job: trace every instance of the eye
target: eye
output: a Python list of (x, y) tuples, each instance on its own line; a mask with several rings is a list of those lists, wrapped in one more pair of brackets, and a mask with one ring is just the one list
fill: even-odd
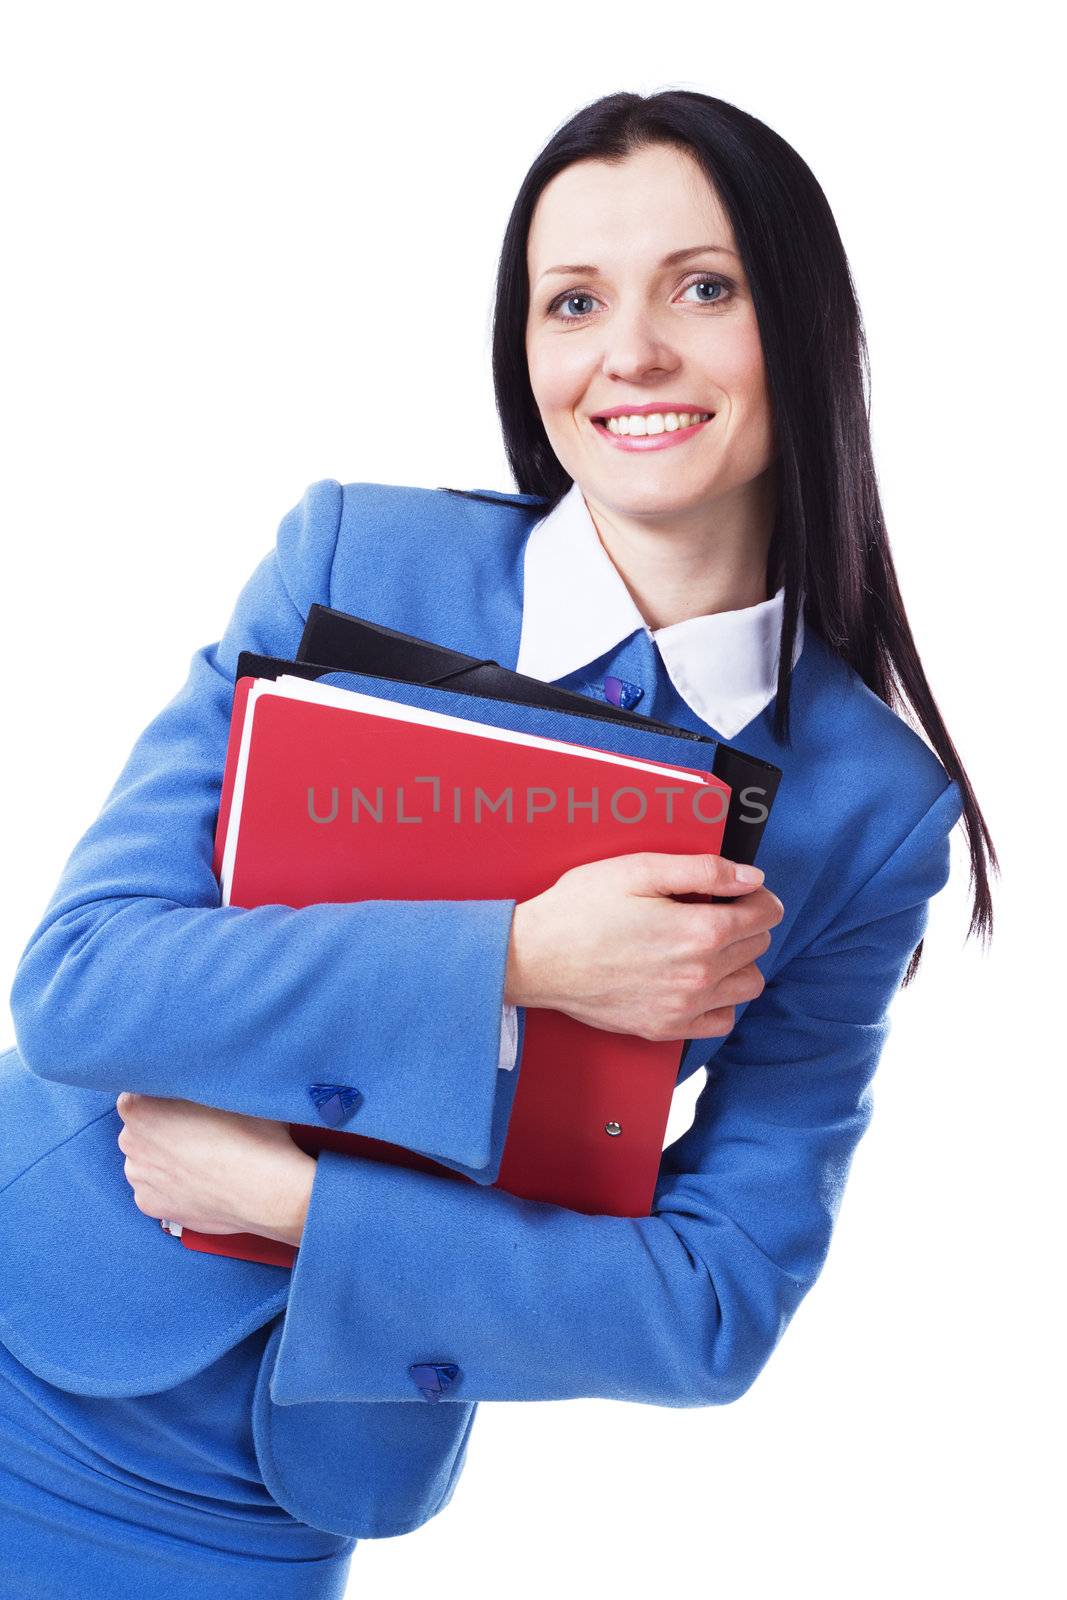
[[(583, 291), (568, 291), (556, 297), (547, 308), (547, 314), (552, 316), (566, 304), (574, 301), (591, 300), (595, 298)], [(560, 319), (564, 321), (582, 321), (588, 313), (580, 313), (576, 317), (567, 316)]]
[(698, 298), (697, 303), (706, 304), (718, 304), (728, 296), (729, 291), (725, 281), (718, 277), (705, 275), (689, 284), (686, 291), (690, 288), (706, 287), (720, 291), (714, 298)]
[[(731, 289), (728, 281), (714, 274), (701, 274), (689, 282), (684, 289), (684, 294), (695, 287), (718, 291), (712, 296), (698, 297), (695, 303), (716, 307), (730, 297)], [(546, 306), (546, 315), (560, 321), (573, 323), (584, 322), (592, 312), (583, 312), (576, 315), (558, 316), (563, 307), (572, 302), (592, 301), (596, 298), (585, 291), (569, 290), (558, 295)]]

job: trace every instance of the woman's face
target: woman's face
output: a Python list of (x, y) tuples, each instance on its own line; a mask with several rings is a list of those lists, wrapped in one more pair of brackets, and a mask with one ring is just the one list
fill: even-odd
[[(530, 295), (525, 347), (533, 393), (555, 455), (588, 497), (634, 516), (700, 512), (726, 497), (743, 503), (774, 460), (773, 431), (756, 316), (728, 218), (703, 172), (688, 151), (660, 144), (637, 151), (618, 164), (583, 159), (558, 173), (542, 191), (533, 214), (527, 250)], [(595, 418), (606, 410), (651, 405), (664, 412), (712, 413), (711, 420), (685, 430), (653, 422), (644, 438), (615, 440)]]

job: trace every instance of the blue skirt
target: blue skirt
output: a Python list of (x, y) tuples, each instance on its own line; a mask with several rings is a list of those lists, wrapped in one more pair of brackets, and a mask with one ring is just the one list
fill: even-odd
[(316, 1529), (294, 1519), (268, 1493), (260, 1475), (252, 1431), (252, 1399), (263, 1350), (272, 1329), (269, 1322), (190, 1380), (157, 1394), (120, 1399), (84, 1397), (58, 1389), (27, 1370), (0, 1342), (0, 1595), (26, 1600), (65, 1600), (73, 1594), (98, 1600), (339, 1600), (344, 1596), (355, 1539)]

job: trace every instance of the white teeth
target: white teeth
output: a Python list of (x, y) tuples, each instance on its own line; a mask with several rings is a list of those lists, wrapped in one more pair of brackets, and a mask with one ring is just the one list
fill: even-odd
[(712, 413), (675, 413), (621, 416), (605, 419), (609, 431), (622, 436), (641, 436), (672, 432), (699, 422), (709, 420)]

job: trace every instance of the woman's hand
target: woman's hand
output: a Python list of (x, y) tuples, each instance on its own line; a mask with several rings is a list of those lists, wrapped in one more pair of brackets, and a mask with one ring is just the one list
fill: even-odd
[(299, 1246), (317, 1163), (293, 1142), (286, 1124), (210, 1108), (191, 1101), (124, 1092), (117, 1097), (116, 1108), (124, 1123), (117, 1142), (126, 1157), (124, 1170), (138, 1208), (148, 1216), (171, 1220), (198, 1232), (219, 1234), (251, 1232)]
[[(675, 855), (647, 851), (590, 862), (566, 871), (548, 890), (516, 906), (509, 946), (504, 1001), (559, 1010), (596, 1028), (661, 1041), (723, 1036), (735, 1025), (735, 1005), (758, 997), (765, 981), (754, 960), (770, 947), (770, 929), (783, 919), (783, 905), (767, 888), (737, 880), (732, 862), (714, 854)], [(705, 904), (679, 902), (672, 895), (739, 895), (737, 903)]]

